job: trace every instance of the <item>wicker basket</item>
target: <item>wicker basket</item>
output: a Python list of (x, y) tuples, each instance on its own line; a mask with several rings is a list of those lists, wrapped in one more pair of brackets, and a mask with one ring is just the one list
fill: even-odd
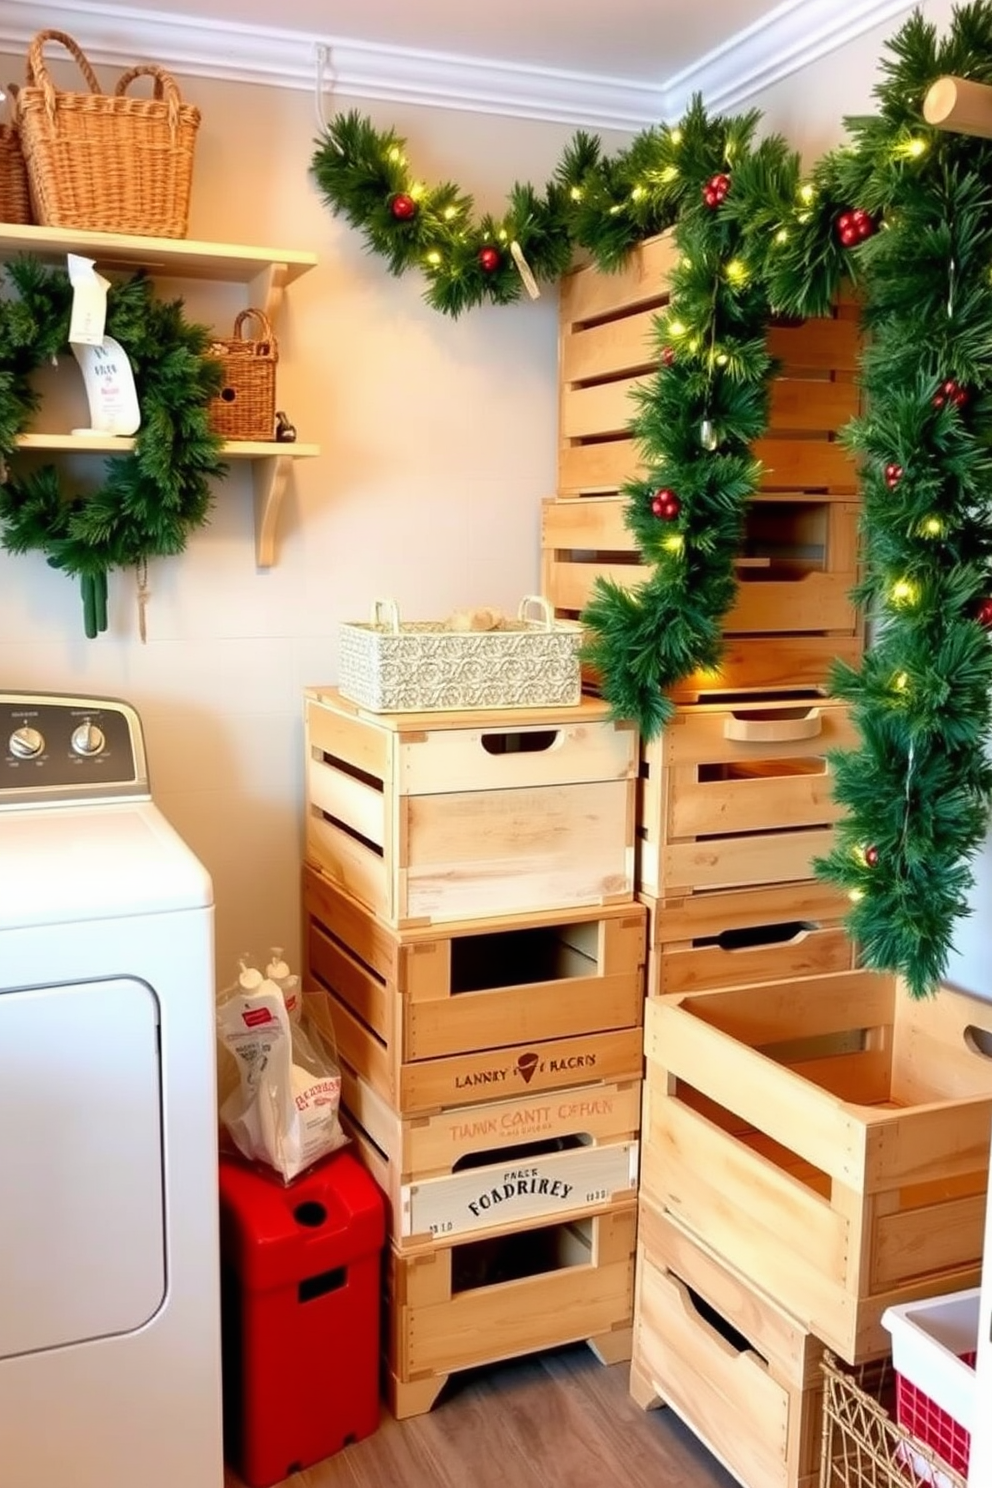
[[(275, 417), (275, 371), (278, 358), (277, 343), (266, 315), (259, 309), (245, 309), (236, 318), (233, 338), (212, 342), (208, 353), (222, 361), (223, 369), (221, 391), (211, 400), (209, 411), (211, 426), (214, 432), (229, 440), (270, 441), (274, 439)], [(241, 331), (244, 325), (252, 316), (261, 326), (261, 338), (253, 340), (244, 338)]]
[[(556, 621), (546, 599), (529, 596), (521, 601), (517, 620), (492, 631), (453, 631), (440, 622), (399, 622), (397, 607), (391, 599), (374, 602), (371, 624), (347, 623), (340, 626), (339, 670), (338, 685), (343, 696), (374, 712), (409, 712), (468, 709), (573, 706), (581, 700), (579, 653), (583, 629), (577, 621)], [(541, 620), (524, 618), (532, 604), (541, 607)]]
[(935, 1483), (944, 1488), (966, 1488), (965, 1480), (923, 1443), (893, 1421), (876, 1395), (885, 1396), (880, 1381), (873, 1382), (868, 1393), (868, 1380), (862, 1377), (861, 1385), (841, 1370), (828, 1352), (822, 1365), (825, 1384), (820, 1488), (932, 1488)]
[[(32, 222), (32, 216), (26, 166), (21, 145), (19, 131), (15, 124), (0, 124), (0, 222), (11, 224), (28, 224)], [(8, 84), (5, 91), (12, 101), (16, 101), (18, 90), (15, 84)]]
[[(16, 99), (16, 117), (27, 167), (34, 216), (39, 225), (179, 239), (186, 236), (194, 145), (200, 121), (199, 109), (182, 103), (177, 85), (169, 73), (154, 65), (135, 66), (120, 78), (113, 96), (104, 94), (89, 63), (76, 42), (62, 31), (39, 31), (29, 46), (26, 80)], [(43, 52), (46, 41), (64, 46), (77, 62), (90, 91), (78, 93), (57, 90), (49, 75)], [(143, 75), (155, 80), (152, 99), (125, 96), (132, 82)]]

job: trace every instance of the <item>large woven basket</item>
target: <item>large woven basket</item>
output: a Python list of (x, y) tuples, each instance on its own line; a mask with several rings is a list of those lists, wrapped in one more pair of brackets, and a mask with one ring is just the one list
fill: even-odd
[[(26, 81), (16, 97), (16, 118), (28, 174), (33, 212), (38, 225), (170, 238), (186, 236), (194, 146), (200, 119), (199, 109), (182, 102), (177, 84), (168, 72), (152, 64), (133, 67), (119, 79), (114, 95), (104, 94), (90, 64), (76, 42), (64, 32), (49, 30), (39, 32), (29, 46)], [(43, 50), (48, 41), (64, 46), (77, 62), (90, 91), (79, 93), (57, 90), (48, 72)], [(143, 75), (154, 79), (153, 98), (126, 97), (130, 84)]]
[[(208, 353), (222, 362), (222, 387), (209, 406), (210, 425), (214, 432), (229, 440), (270, 441), (274, 439), (275, 417), (275, 371), (278, 358), (277, 343), (266, 315), (261, 310), (249, 308), (239, 314), (235, 322), (233, 338), (212, 341)], [(259, 324), (262, 333), (256, 340), (243, 336), (243, 326), (253, 317)]]
[[(547, 600), (531, 595), (520, 602), (518, 619), (492, 631), (453, 631), (441, 622), (400, 622), (394, 601), (376, 600), (369, 624), (347, 623), (340, 625), (338, 686), (343, 696), (375, 712), (408, 712), (467, 709), (572, 706), (581, 700), (579, 653), (583, 632), (579, 622), (555, 620)], [(540, 607), (541, 620), (525, 618), (531, 605)]]

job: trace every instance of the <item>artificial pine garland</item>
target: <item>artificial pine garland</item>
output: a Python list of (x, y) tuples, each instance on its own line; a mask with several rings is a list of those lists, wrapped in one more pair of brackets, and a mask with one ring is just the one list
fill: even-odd
[(598, 141), (579, 131), (565, 150), (553, 178), (540, 193), (527, 183), (514, 185), (506, 212), (499, 220), (489, 214), (475, 221), (473, 199), (448, 182), (430, 188), (411, 174), (404, 141), (391, 130), (378, 132), (367, 118), (352, 112), (335, 116), (316, 143), (310, 168), (326, 203), (362, 231), (369, 249), (383, 256), (394, 276), (416, 268), (426, 279), (425, 299), (431, 306), (454, 317), (484, 301), (507, 304), (519, 299), (527, 279), (555, 281), (571, 266), (575, 244), (587, 248), (601, 268), (617, 268), (634, 244), (672, 224), (682, 188), (670, 158), (671, 131), (648, 131), (613, 158), (603, 155)]
[(618, 717), (635, 719), (645, 738), (655, 737), (675, 708), (664, 689), (694, 671), (715, 668), (723, 648), (721, 622), (737, 591), (733, 560), (740, 551), (747, 503), (757, 487), (762, 469), (749, 450), (767, 428), (771, 361), (764, 340), (769, 311), (764, 282), (749, 266), (746, 249), (747, 204), (780, 193), (786, 180), (794, 192), (799, 165), (778, 136), (751, 147), (757, 113), (711, 123), (697, 101), (679, 128), (654, 137), (667, 151), (679, 209), (675, 240), (679, 252), (666, 313), (656, 321), (660, 358), (658, 373), (637, 394), (637, 412), (631, 424), (646, 466), (645, 478), (627, 484), (625, 520), (651, 573), (644, 583), (630, 588), (601, 578), (582, 618), (589, 631), (585, 654), (599, 675), (601, 691)]
[(992, 770), (987, 759), (992, 679), (992, 455), (990, 448), (992, 405), (992, 144), (927, 128), (921, 109), (928, 87), (942, 74), (992, 81), (992, 6), (983, 2), (957, 10), (945, 41), (917, 13), (894, 38), (875, 117), (847, 121), (854, 147), (830, 158), (821, 174), (841, 196), (881, 215), (882, 228), (863, 249), (866, 345), (862, 375), (867, 410), (846, 432), (863, 472), (865, 575), (859, 596), (877, 615), (878, 633), (859, 670), (837, 667), (833, 691), (850, 702), (860, 736), (860, 747), (835, 759), (835, 797), (846, 809), (831, 852), (817, 871), (846, 888), (853, 902), (848, 924), (869, 966), (901, 972), (913, 997), (932, 993), (940, 981), (973, 877), (968, 863), (986, 836), (992, 797)]
[(142, 566), (149, 558), (182, 552), (190, 530), (206, 522), (211, 501), (211, 480), (226, 473), (220, 456), (221, 440), (209, 430), (208, 403), (220, 383), (220, 364), (206, 355), (210, 337), (208, 328), (184, 321), (181, 303), (156, 300), (149, 279), (140, 274), (109, 287), (106, 330), (125, 348), (133, 368), (142, 417), (133, 452), (106, 461), (104, 485), (89, 494), (65, 497), (54, 465), (18, 477), (10, 472), (18, 435), (26, 430), (39, 402), (30, 377), (41, 364), (67, 352), (72, 289), (64, 270), (45, 267), (34, 257), (23, 257), (5, 266), (16, 297), (0, 299), (0, 457), (8, 470), (0, 490), (0, 545), (13, 553), (43, 551), (51, 565), (81, 578), (87, 636), (106, 628), (106, 582), (109, 569)]

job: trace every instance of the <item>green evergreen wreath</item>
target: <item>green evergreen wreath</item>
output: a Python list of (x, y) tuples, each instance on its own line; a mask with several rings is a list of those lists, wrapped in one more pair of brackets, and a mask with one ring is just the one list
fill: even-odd
[(206, 522), (212, 499), (211, 480), (227, 473), (220, 456), (222, 442), (209, 427), (208, 402), (219, 387), (221, 364), (207, 356), (209, 329), (184, 321), (181, 301), (166, 302), (154, 298), (150, 280), (142, 273), (110, 286), (105, 330), (125, 348), (133, 369), (142, 419), (133, 452), (107, 460), (103, 485), (92, 493), (66, 496), (52, 464), (18, 477), (12, 468), (19, 435), (26, 431), (40, 401), (31, 376), (42, 364), (70, 352), (68, 342), (72, 290), (67, 273), (28, 256), (9, 263), (4, 270), (17, 295), (0, 299), (0, 453), (6, 473), (0, 488), (0, 545), (12, 553), (42, 551), (51, 565), (81, 579), (86, 634), (91, 637), (106, 629), (107, 574), (111, 569), (141, 566), (150, 558), (177, 554), (184, 549), (190, 531)]

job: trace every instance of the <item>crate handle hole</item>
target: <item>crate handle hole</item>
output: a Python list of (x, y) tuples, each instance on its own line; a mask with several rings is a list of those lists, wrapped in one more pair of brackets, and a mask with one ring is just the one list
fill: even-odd
[(735, 952), (775, 945), (796, 944), (818, 928), (815, 923), (806, 921), (788, 922), (727, 930), (715, 937), (694, 941), (693, 945), (712, 945), (725, 952)]
[(816, 737), (822, 732), (823, 720), (820, 708), (813, 707), (800, 716), (790, 715), (784, 708), (777, 715), (771, 709), (743, 717), (732, 713), (724, 722), (724, 736), (728, 741), (759, 743), (774, 743), (803, 740)]
[(514, 731), (494, 733), (482, 733), (481, 740), (483, 750), (492, 755), (547, 752), (553, 748), (561, 741), (561, 730), (536, 730), (526, 732)]
[(985, 1029), (974, 1025), (968, 1025), (964, 1031), (964, 1041), (970, 1051), (984, 1058), (992, 1059), (992, 1030)]
[(227, 386), (222, 389), (220, 395), (221, 400), (230, 404), (237, 400), (237, 393), (234, 388)]
[(326, 1207), (318, 1201), (308, 1200), (295, 1205), (293, 1212), (294, 1219), (300, 1226), (310, 1228), (318, 1228), (326, 1222), (328, 1215)]

